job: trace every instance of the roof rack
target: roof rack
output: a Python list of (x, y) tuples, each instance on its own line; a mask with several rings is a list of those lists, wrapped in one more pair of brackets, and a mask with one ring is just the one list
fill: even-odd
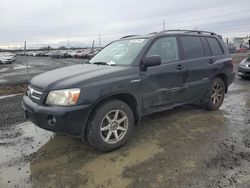
[(148, 34), (150, 35), (154, 35), (160, 32), (152, 32)]
[(177, 32), (190, 33), (203, 34), (218, 35), (216, 33), (207, 31), (197, 30), (181, 30), (177, 29), (179, 30), (165, 30), (158, 33), (159, 34), (170, 32)]
[(119, 39), (123, 39), (133, 37), (138, 36), (140, 35), (129, 35), (125, 36)]

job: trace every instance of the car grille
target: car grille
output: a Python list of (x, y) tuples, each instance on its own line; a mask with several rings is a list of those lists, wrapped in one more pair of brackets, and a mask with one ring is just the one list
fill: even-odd
[(27, 94), (32, 101), (36, 103), (39, 103), (40, 100), (42, 95), (42, 91), (38, 89), (33, 87), (34, 86), (28, 86), (27, 93)]

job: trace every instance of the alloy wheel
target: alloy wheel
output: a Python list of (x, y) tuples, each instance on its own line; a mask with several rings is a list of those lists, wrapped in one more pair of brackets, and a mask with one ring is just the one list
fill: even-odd
[(126, 114), (121, 110), (117, 109), (114, 109), (106, 114), (101, 123), (100, 130), (101, 136), (103, 140), (104, 141), (109, 144), (114, 144), (120, 141), (125, 135), (128, 129), (128, 118)]
[(214, 85), (212, 92), (212, 94), (211, 98), (214, 105), (216, 105), (220, 104), (223, 99), (224, 93), (222, 85), (218, 82), (217, 81)]

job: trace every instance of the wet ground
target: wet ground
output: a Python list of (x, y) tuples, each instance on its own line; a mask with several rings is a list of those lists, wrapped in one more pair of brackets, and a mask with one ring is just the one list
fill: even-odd
[[(86, 144), (75, 138), (55, 134), (38, 128), (29, 122), (18, 124), (0, 126), (0, 187), (126, 187), (190, 187), (194, 188), (203, 187), (235, 187), (246, 188), (250, 187), (250, 80), (242, 80), (237, 77), (230, 88), (223, 105), (219, 111), (209, 112), (200, 109), (194, 106), (185, 106), (152, 115), (143, 119), (140, 125), (136, 126), (132, 140), (125, 146), (115, 151), (108, 153), (102, 153), (94, 150)], [(5, 98), (1, 100), (10, 100), (10, 98)]]
[[(87, 61), (86, 59), (75, 59), (71, 58), (65, 59), (53, 59), (49, 57), (34, 57), (26, 56), (28, 57), (21, 56), (17, 56), (15, 62), (11, 64), (4, 64), (0, 65), (0, 88), (1, 86), (10, 85), (15, 85), (18, 83), (26, 83), (28, 79), (33, 77), (38, 74), (42, 73), (46, 71), (58, 68), (72, 65), (80, 63)], [(28, 65), (28, 69), (27, 71), (27, 67)]]

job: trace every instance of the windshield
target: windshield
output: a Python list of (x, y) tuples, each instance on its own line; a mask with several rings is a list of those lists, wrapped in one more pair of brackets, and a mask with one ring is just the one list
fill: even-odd
[(102, 50), (95, 56), (89, 61), (89, 63), (96, 64), (118, 65), (130, 65), (135, 59), (141, 50), (148, 40), (149, 39), (131, 39), (129, 40), (123, 40), (114, 42), (109, 45)]

